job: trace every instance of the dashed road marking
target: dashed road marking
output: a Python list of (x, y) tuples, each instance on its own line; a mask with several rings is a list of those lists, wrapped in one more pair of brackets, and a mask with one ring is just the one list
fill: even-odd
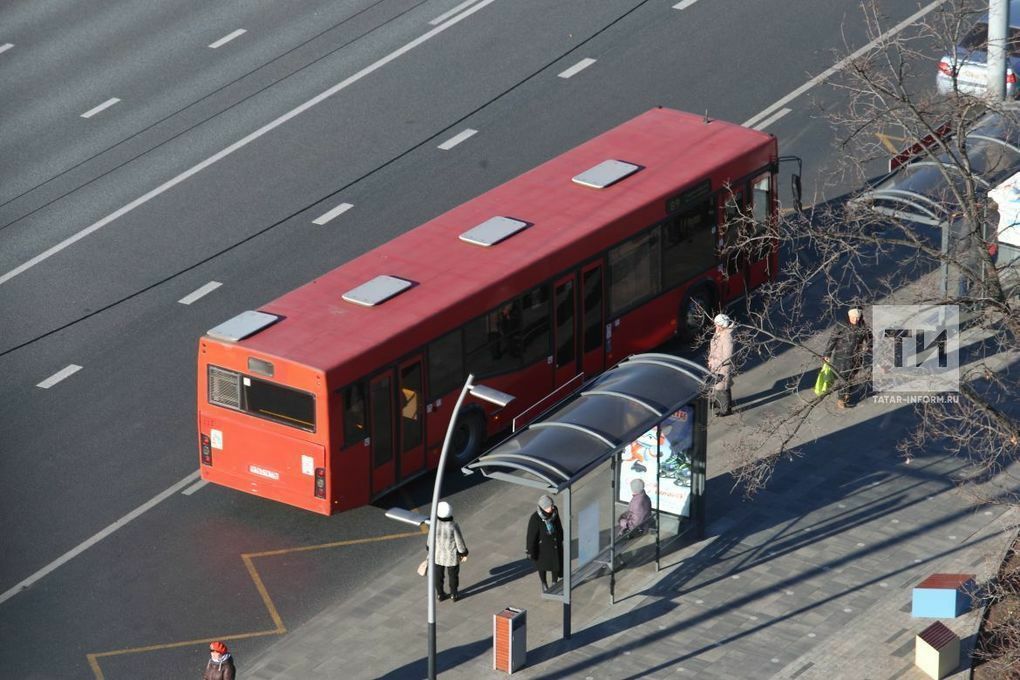
[(216, 281), (211, 281), (178, 301), (180, 304), (189, 305), (220, 287), (222, 284)]
[(87, 111), (80, 116), (83, 118), (90, 118), (121, 101), (120, 99), (115, 97), (109, 99), (101, 104)]
[(567, 79), (587, 68), (596, 62), (596, 60), (592, 58), (585, 58), (573, 66), (558, 74), (559, 78)]
[(2, 45), (0, 45), (0, 53), (6, 52), (8, 50), (14, 47), (14, 44), (10, 43), (6, 43)]
[(478, 131), (471, 129), (466, 129), (439, 145), (438, 148), (442, 150), (449, 150), (462, 142), (475, 135)]
[(67, 366), (43, 381), (37, 384), (38, 388), (48, 389), (53, 386), (82, 369), (82, 366), (71, 364)]
[(353, 207), (353, 205), (349, 203), (342, 203), (312, 221), (317, 225), (323, 225), (329, 222), (338, 216), (344, 213)]
[(238, 29), (207, 46), (212, 49), (216, 49), (246, 33), (246, 29)]

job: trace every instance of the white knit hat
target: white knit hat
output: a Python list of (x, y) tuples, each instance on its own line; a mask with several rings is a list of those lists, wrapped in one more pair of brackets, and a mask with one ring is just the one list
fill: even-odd
[(452, 513), (452, 509), (449, 503), (445, 501), (439, 501), (437, 508), (437, 517), (440, 519), (446, 519), (451, 517)]
[(714, 324), (722, 328), (728, 328), (733, 325), (733, 321), (728, 315), (720, 313), (714, 317)]

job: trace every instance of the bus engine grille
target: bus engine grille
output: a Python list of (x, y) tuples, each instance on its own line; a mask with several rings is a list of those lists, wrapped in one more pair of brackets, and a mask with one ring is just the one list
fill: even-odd
[(240, 374), (213, 366), (208, 366), (208, 386), (209, 402), (234, 409), (241, 409)]

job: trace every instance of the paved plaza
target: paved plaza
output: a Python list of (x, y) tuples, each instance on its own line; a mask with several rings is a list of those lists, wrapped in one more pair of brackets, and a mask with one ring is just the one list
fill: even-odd
[[(731, 419), (710, 419), (706, 538), (663, 557), (659, 572), (647, 559), (648, 545), (618, 574), (615, 605), (609, 602), (608, 575), (586, 582), (573, 592), (573, 637), (562, 640), (562, 604), (541, 598), (538, 579), (523, 556), (524, 530), (536, 493), (501, 482), (484, 508), (454, 506), (472, 553), (461, 574), (463, 600), (438, 603), (438, 667), (441, 678), (472, 680), (505, 676), (492, 668), (492, 617), (507, 605), (527, 609), (527, 667), (515, 675), (524, 678), (638, 679), (655, 678), (911, 679), (928, 677), (914, 667), (914, 636), (934, 620), (911, 618), (911, 588), (934, 572), (975, 573), (980, 584), (994, 575), (1016, 530), (1017, 512), (985, 501), (954, 483), (963, 466), (959, 460), (935, 455), (915, 457), (908, 465), (894, 450), (914, 418), (911, 409), (866, 401), (853, 410), (837, 411), (828, 403), (811, 415), (810, 426), (800, 435), (801, 455), (781, 462), (767, 488), (752, 499), (743, 498), (729, 473), (731, 450), (772, 412), (789, 407), (798, 396), (769, 399), (768, 389), (798, 372), (793, 358), (785, 355), (744, 372), (734, 390), (740, 412)], [(414, 560), (384, 568), (369, 588), (354, 597), (331, 604), (243, 666), (246, 678), (373, 678), (417, 680), (426, 676), (425, 584)], [(965, 655), (973, 646), (981, 611), (943, 621), (960, 636)], [(953, 677), (970, 677), (967, 660)], [(994, 482), (982, 490), (994, 496)]]

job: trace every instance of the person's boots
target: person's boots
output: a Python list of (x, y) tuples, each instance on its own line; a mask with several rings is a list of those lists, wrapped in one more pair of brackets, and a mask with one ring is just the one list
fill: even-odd
[(455, 602), (459, 600), (459, 595), (457, 591), (451, 591), (451, 595), (450, 596), (452, 601)]

